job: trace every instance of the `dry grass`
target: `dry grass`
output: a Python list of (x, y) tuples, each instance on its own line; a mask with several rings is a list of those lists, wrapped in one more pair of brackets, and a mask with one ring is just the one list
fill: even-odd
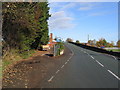
[(9, 53), (7, 50), (3, 56), (2, 61), (3, 69), (4, 69), (9, 65), (17, 61), (22, 59), (22, 57), (20, 57), (20, 56), (17, 52), (16, 50), (11, 50)]
[(19, 54), (17, 50), (11, 49), (13, 50), (8, 51), (10, 52), (6, 51), (4, 54), (2, 60), (3, 70), (8, 66), (15, 63), (17, 61), (24, 59), (26, 59), (32, 56), (33, 52), (34, 53), (36, 52), (33, 50), (28, 51), (30, 52), (24, 52), (26, 53)]

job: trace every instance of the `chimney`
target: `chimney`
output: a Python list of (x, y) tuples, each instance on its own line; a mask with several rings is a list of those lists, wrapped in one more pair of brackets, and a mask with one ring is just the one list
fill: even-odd
[(52, 42), (53, 38), (53, 34), (51, 32), (50, 34), (50, 42)]
[(32, 3), (32, 0), (29, 0), (30, 4)]

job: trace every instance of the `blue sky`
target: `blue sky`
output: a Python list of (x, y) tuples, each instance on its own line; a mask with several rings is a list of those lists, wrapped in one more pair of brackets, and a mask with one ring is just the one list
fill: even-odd
[(63, 38), (65, 41), (67, 38), (71, 38), (75, 41), (78, 40), (81, 42), (87, 42), (88, 38), (88, 34), (91, 40), (95, 39), (98, 40), (101, 38), (105, 38), (108, 42), (114, 41), (116, 44), (116, 42), (118, 39), (118, 3), (116, 2), (51, 2), (49, 5), (50, 9), (50, 13), (52, 16), (50, 17), (48, 21), (49, 23), (49, 32), (54, 34), (54, 38), (56, 36)]

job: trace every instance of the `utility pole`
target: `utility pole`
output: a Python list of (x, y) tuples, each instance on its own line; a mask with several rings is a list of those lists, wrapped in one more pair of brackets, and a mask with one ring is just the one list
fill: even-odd
[(89, 33), (88, 35), (88, 42), (89, 40)]

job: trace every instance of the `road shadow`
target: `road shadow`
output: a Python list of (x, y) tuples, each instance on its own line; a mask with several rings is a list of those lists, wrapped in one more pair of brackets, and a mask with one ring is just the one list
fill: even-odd
[(53, 54), (45, 54), (46, 56), (53, 57)]
[(40, 63), (40, 61), (32, 61), (30, 62), (25, 63), (27, 64), (31, 64)]

